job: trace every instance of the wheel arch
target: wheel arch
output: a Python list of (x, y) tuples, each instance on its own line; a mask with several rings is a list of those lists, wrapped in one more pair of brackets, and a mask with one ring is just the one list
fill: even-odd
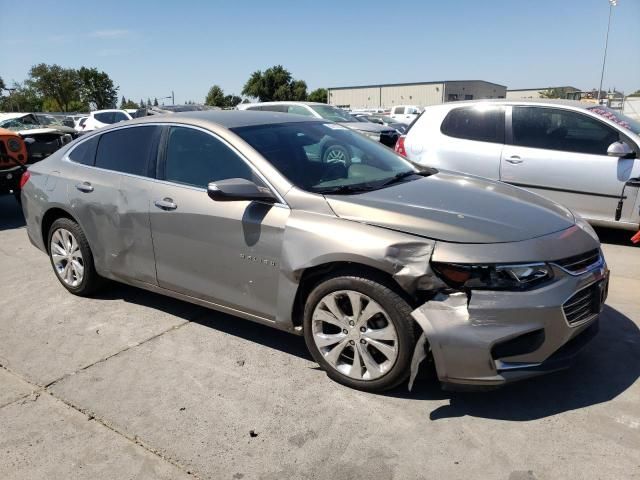
[(53, 207), (48, 209), (43, 216), (41, 223), (41, 230), (42, 240), (46, 250), (49, 254), (49, 248), (48, 241), (49, 231), (51, 227), (55, 221), (61, 218), (67, 218), (77, 223), (77, 220), (71, 213), (64, 209), (59, 207)]
[(389, 272), (383, 270), (364, 263), (349, 261), (331, 261), (309, 267), (303, 270), (300, 275), (296, 292), (292, 308), (291, 317), (294, 328), (299, 329), (302, 327), (305, 302), (314, 287), (329, 275), (334, 275), (338, 274), (363, 276), (373, 279), (390, 288), (400, 295), (412, 305), (415, 301), (398, 283)]

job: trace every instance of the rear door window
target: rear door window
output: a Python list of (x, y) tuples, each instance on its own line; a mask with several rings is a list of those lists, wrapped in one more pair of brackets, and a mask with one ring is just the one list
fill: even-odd
[(526, 147), (600, 155), (606, 155), (609, 146), (620, 138), (617, 131), (601, 122), (588, 116), (573, 111), (553, 108), (514, 106), (512, 113), (513, 144)]
[(114, 117), (113, 118), (113, 123), (117, 123), (117, 122), (129, 120), (129, 118), (125, 113), (121, 112), (113, 112)]
[(74, 162), (86, 165), (94, 165), (96, 154), (97, 147), (99, 140), (100, 135), (96, 135), (85, 141), (81, 143), (76, 147), (69, 153), (69, 158)]
[(457, 108), (450, 111), (445, 118), (441, 127), (441, 132), (447, 136), (469, 140), (497, 143), (504, 143), (504, 111), (501, 107), (483, 106), (465, 107)]
[(100, 112), (102, 113), (98, 113), (94, 114), (94, 118), (101, 123), (110, 124), (114, 123), (114, 116), (113, 112)]
[(119, 172), (142, 176), (148, 176), (153, 167), (153, 160), (157, 151), (157, 146), (160, 128), (156, 126), (140, 126), (120, 129), (102, 134), (97, 148), (95, 166), (102, 168)]
[(395, 109), (394, 111), (396, 115), (403, 114), (405, 113), (405, 108), (403, 107), (395, 107)]

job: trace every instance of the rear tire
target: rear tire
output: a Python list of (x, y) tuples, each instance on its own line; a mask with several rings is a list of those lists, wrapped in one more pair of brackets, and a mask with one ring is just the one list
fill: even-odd
[(76, 222), (68, 218), (61, 218), (54, 221), (49, 230), (47, 247), (51, 264), (58, 280), (70, 292), (79, 296), (87, 296), (98, 290), (103, 285), (103, 280), (95, 270), (92, 253), (83, 231)]
[(371, 392), (379, 392), (391, 389), (407, 379), (410, 373), (410, 364), (417, 339), (411, 314), (412, 308), (390, 285), (386, 285), (384, 280), (358, 274), (352, 275), (342, 273), (328, 277), (316, 285), (307, 298), (304, 311), (303, 328), (305, 341), (310, 353), (331, 379), (348, 387)]

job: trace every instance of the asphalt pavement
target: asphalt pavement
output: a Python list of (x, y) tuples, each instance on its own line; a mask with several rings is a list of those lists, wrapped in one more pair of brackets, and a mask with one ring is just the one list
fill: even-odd
[(381, 396), (355, 391), (332, 382), (309, 357), (302, 338), (176, 300), (118, 284), (92, 298), (79, 298), (67, 293), (54, 277), (47, 257), (29, 244), (21, 213), (10, 196), (0, 197), (0, 460), (0, 479), (377, 479), (640, 479), (640, 248), (628, 244), (629, 232), (599, 231), (612, 273), (609, 298), (602, 316), (600, 332), (571, 369), (485, 393), (447, 393), (430, 380), (421, 379), (410, 394), (404, 386)]

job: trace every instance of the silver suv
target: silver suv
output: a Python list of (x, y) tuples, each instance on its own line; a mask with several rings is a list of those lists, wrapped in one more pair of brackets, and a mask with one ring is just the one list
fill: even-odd
[[(228, 111), (153, 116), (102, 129), (83, 137), (31, 168), (23, 179), (23, 205), (30, 241), (49, 256), (55, 276), (70, 293), (89, 296), (108, 278), (215, 309), (304, 336), (310, 352), (333, 380), (368, 392), (389, 389), (415, 375), (422, 358), (434, 362), (439, 379), (447, 385), (493, 386), (565, 367), (578, 350), (594, 335), (607, 290), (608, 271), (592, 228), (566, 208), (516, 187), (471, 176), (420, 169), (382, 145), (337, 124), (318, 119), (279, 113)], [(323, 160), (320, 147), (328, 141), (348, 146), (345, 161)]]
[(441, 105), (426, 107), (423, 113), (397, 145), (397, 149), (414, 162), (499, 180), (532, 191), (571, 208), (592, 224), (637, 231), (640, 220), (640, 123), (615, 110), (602, 106), (577, 102), (547, 100), (543, 101), (493, 101), (453, 102)]

